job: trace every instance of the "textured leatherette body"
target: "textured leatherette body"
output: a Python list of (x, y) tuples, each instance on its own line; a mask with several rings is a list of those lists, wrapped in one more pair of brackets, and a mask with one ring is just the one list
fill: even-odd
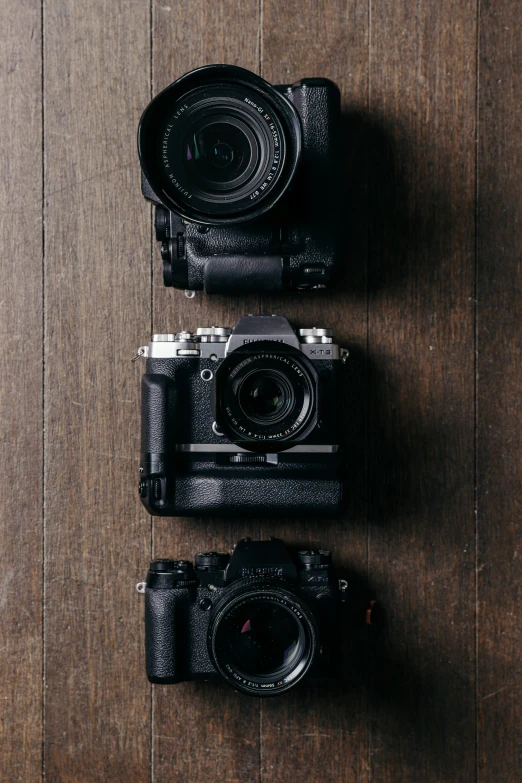
[[(207, 293), (236, 294), (240, 292), (271, 292), (328, 286), (339, 260), (342, 227), (341, 220), (340, 186), (342, 170), (340, 95), (337, 85), (326, 79), (309, 78), (293, 84), (276, 87), (296, 108), (300, 117), (302, 130), (302, 146), (301, 159), (289, 190), (277, 205), (264, 216), (252, 222), (219, 226), (203, 226), (182, 220), (173, 213), (165, 246), (171, 248), (164, 257), (165, 285), (195, 290), (204, 289)], [(145, 197), (159, 204), (147, 181), (143, 178), (142, 191)]]
[[(146, 671), (150, 682), (167, 684), (190, 680), (222, 679), (209, 656), (208, 631), (215, 605), (231, 590), (229, 586), (213, 586), (211, 591), (206, 586), (163, 589), (145, 588), (145, 619)], [(282, 585), (289, 588), (307, 604), (318, 625), (321, 646), (317, 659), (308, 676), (314, 677), (335, 676), (336, 672), (331, 669), (332, 650), (339, 634), (339, 606), (333, 587), (327, 586), (312, 588)], [(202, 609), (202, 598), (212, 602), (211, 608)], [(238, 588), (243, 579), (235, 583)]]
[[(141, 461), (142, 479), (148, 488), (147, 494), (142, 494), (142, 501), (151, 514), (167, 516), (213, 515), (218, 516), (243, 515), (256, 512), (274, 516), (335, 514), (341, 509), (342, 489), (339, 454), (283, 452), (277, 455), (277, 464), (231, 464), (230, 458), (234, 451), (227, 453), (212, 452), (212, 445), (221, 446), (232, 443), (225, 437), (217, 437), (212, 427), (214, 419), (211, 403), (211, 382), (201, 379), (201, 370), (208, 369), (215, 372), (220, 360), (180, 359), (147, 359), (147, 371), (142, 380), (142, 414)], [(320, 395), (324, 412), (321, 432), (314, 431), (299, 445), (332, 442), (340, 435), (335, 429), (339, 407), (337, 378), (342, 362), (325, 360), (321, 364), (322, 386)], [(180, 444), (208, 444), (208, 451), (195, 453), (180, 450)]]

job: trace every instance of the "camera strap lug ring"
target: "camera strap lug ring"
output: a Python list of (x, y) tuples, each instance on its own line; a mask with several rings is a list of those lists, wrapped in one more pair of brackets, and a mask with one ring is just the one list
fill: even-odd
[(133, 362), (137, 361), (140, 357), (146, 356), (147, 352), (147, 347), (140, 347), (135, 355), (131, 360)]

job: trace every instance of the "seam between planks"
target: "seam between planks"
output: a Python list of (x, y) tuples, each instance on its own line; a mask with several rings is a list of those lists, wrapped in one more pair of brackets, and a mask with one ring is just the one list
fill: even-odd
[[(369, 168), (366, 164), (367, 230), (366, 245), (366, 278), (365, 282), (366, 292), (366, 370), (365, 374), (366, 390), (365, 461), (365, 478), (366, 482), (365, 493), (366, 537), (367, 542), (366, 561), (366, 571), (368, 583), (370, 575), (370, 558), (371, 546), (370, 521), (369, 453), (370, 434), (369, 427), (371, 389), (370, 384), (370, 365), (369, 361), (370, 349), (370, 302), (369, 287), (370, 265), (370, 250), (369, 191)], [(365, 673), (366, 697), (367, 772), (366, 776), (368, 783), (372, 780), (372, 759), (371, 755), (372, 747), (372, 704), (370, 688), (370, 672), (368, 668)], [(372, 0), (368, 0), (368, 12), (367, 16), (368, 34), (367, 81), (367, 112), (369, 119), (371, 116), (371, 102), (372, 98), (371, 89), (372, 43)]]
[(479, 307), (478, 303), (479, 289), (479, 158), (480, 151), (479, 146), (480, 131), (479, 127), (480, 113), (480, 47), (481, 25), (481, 1), (477, 0), (476, 9), (476, 72), (475, 143), (475, 233), (474, 261), (475, 265), (474, 286), (474, 509), (474, 572), (475, 610), (474, 614), (475, 628), (474, 650), (475, 654), (475, 664), (474, 668), (475, 684), (475, 781), (479, 782), (479, 737), (480, 733), (479, 724), (479, 529), (478, 506), (478, 431), (479, 401), (478, 397), (479, 389)]
[(41, 620), (42, 624), (42, 667), (41, 748), (41, 780), (45, 781), (46, 721), (46, 579), (46, 506), (45, 457), (46, 453), (45, 404), (45, 350), (46, 346), (45, 337), (46, 304), (45, 289), (45, 263), (46, 259), (45, 248), (45, 197), (46, 193), (45, 166), (45, 66), (44, 28), (45, 14), (45, 1), (41, 0), (40, 12), (41, 56), (40, 60), (41, 74), (41, 175), (42, 179), (41, 192), (41, 218), (42, 222), (41, 237), (42, 248), (41, 279), (42, 290), (41, 295), (42, 310), (41, 323), (42, 353), (42, 439), (41, 443), (42, 465), (42, 527), (41, 540), (42, 562), (41, 568), (42, 592)]

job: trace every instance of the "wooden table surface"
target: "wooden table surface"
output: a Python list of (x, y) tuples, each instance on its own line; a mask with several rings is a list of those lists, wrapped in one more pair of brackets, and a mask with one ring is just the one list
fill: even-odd
[[(178, 0), (75, 0), (4, 0), (2, 7), (0, 151), (2, 261), (0, 331), (2, 521), (0, 531), (0, 780), (62, 783), (208, 783), (353, 783), (514, 782), (522, 780), (521, 631), (521, 342), (522, 6), (514, 0)], [(213, 62), (238, 63), (279, 84), (307, 76), (328, 76), (343, 88), (345, 153), (344, 229), (349, 240), (342, 283), (331, 294), (271, 298), (188, 298), (162, 285), (159, 252), (151, 238), (151, 209), (141, 197), (135, 134), (140, 113), (153, 94), (190, 68)], [(365, 436), (352, 444), (360, 468), (352, 483), (350, 512), (339, 520), (150, 520), (138, 500), (139, 382), (143, 367), (129, 361), (150, 334), (212, 324), (229, 326), (247, 312), (282, 313), (299, 326), (329, 326), (363, 369), (358, 403)], [(368, 581), (387, 610), (387, 626), (348, 660), (343, 683), (298, 690), (263, 702), (237, 694), (224, 684), (151, 687), (144, 676), (143, 599), (134, 591), (152, 555), (192, 557), (199, 548), (229, 548), (239, 536), (265, 537), (276, 534), (294, 543), (331, 547), (337, 561)]]

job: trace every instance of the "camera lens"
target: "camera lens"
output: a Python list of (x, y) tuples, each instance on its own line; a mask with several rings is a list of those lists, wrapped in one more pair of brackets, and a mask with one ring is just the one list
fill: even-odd
[(190, 220), (208, 224), (232, 223), (257, 217), (271, 208), (286, 190), (296, 169), (301, 149), (301, 130), (298, 116), (293, 106), (281, 93), (255, 74), (233, 66), (208, 66), (188, 73), (157, 96), (142, 114), (138, 137), (138, 149), (143, 170), (151, 188), (164, 205)]
[(234, 686), (249, 693), (280, 692), (291, 687), (304, 676), (312, 662), (315, 652), (315, 631), (313, 621), (307, 610), (294, 595), (282, 589), (268, 590), (260, 587), (258, 591), (241, 591), (239, 595), (226, 602), (211, 627), (211, 651), (218, 669)]
[(197, 188), (209, 198), (218, 196), (223, 192), (235, 189), (245, 182), (257, 163), (257, 150), (255, 146), (255, 139), (244, 123), (232, 117), (228, 122), (226, 117), (215, 119), (207, 118), (202, 122), (196, 122), (188, 131), (183, 144), (184, 154), (184, 168), (188, 181), (192, 182)]
[(212, 213), (227, 213), (243, 206), (246, 198), (250, 201), (256, 192), (260, 195), (270, 190), (276, 183), (283, 165), (282, 153), (284, 146), (283, 132), (276, 118), (271, 121), (272, 133), (265, 119), (233, 88), (215, 86), (195, 90), (183, 100), (183, 111), (178, 115), (180, 108), (177, 102), (166, 117), (157, 140), (158, 161), (162, 176), (164, 193), (172, 192), (181, 201)]
[(246, 416), (255, 423), (275, 423), (283, 418), (291, 407), (294, 400), (292, 388), (282, 373), (275, 371), (268, 371), (261, 370), (250, 373), (240, 384), (238, 394), (239, 405)]
[(186, 163), (189, 176), (202, 178), (212, 182), (229, 183), (235, 180), (245, 168), (251, 155), (249, 140), (245, 133), (238, 127), (218, 122), (205, 127), (197, 131), (190, 131), (186, 141)]
[(274, 344), (258, 342), (255, 347), (232, 351), (216, 371), (214, 392), (216, 420), (221, 430), (233, 441), (252, 451), (278, 452), (287, 449), (307, 436), (315, 424), (317, 418), (315, 369), (298, 351), (286, 350), (282, 347), (274, 348)]
[(229, 650), (239, 670), (248, 675), (259, 676), (279, 676), (287, 669), (292, 668), (304, 643), (304, 631), (292, 612), (271, 602), (265, 601), (239, 610), (227, 624), (226, 631)]
[(220, 168), (228, 167), (234, 158), (234, 151), (229, 144), (218, 139), (214, 143), (213, 154), (213, 158), (212, 162), (215, 167)]

